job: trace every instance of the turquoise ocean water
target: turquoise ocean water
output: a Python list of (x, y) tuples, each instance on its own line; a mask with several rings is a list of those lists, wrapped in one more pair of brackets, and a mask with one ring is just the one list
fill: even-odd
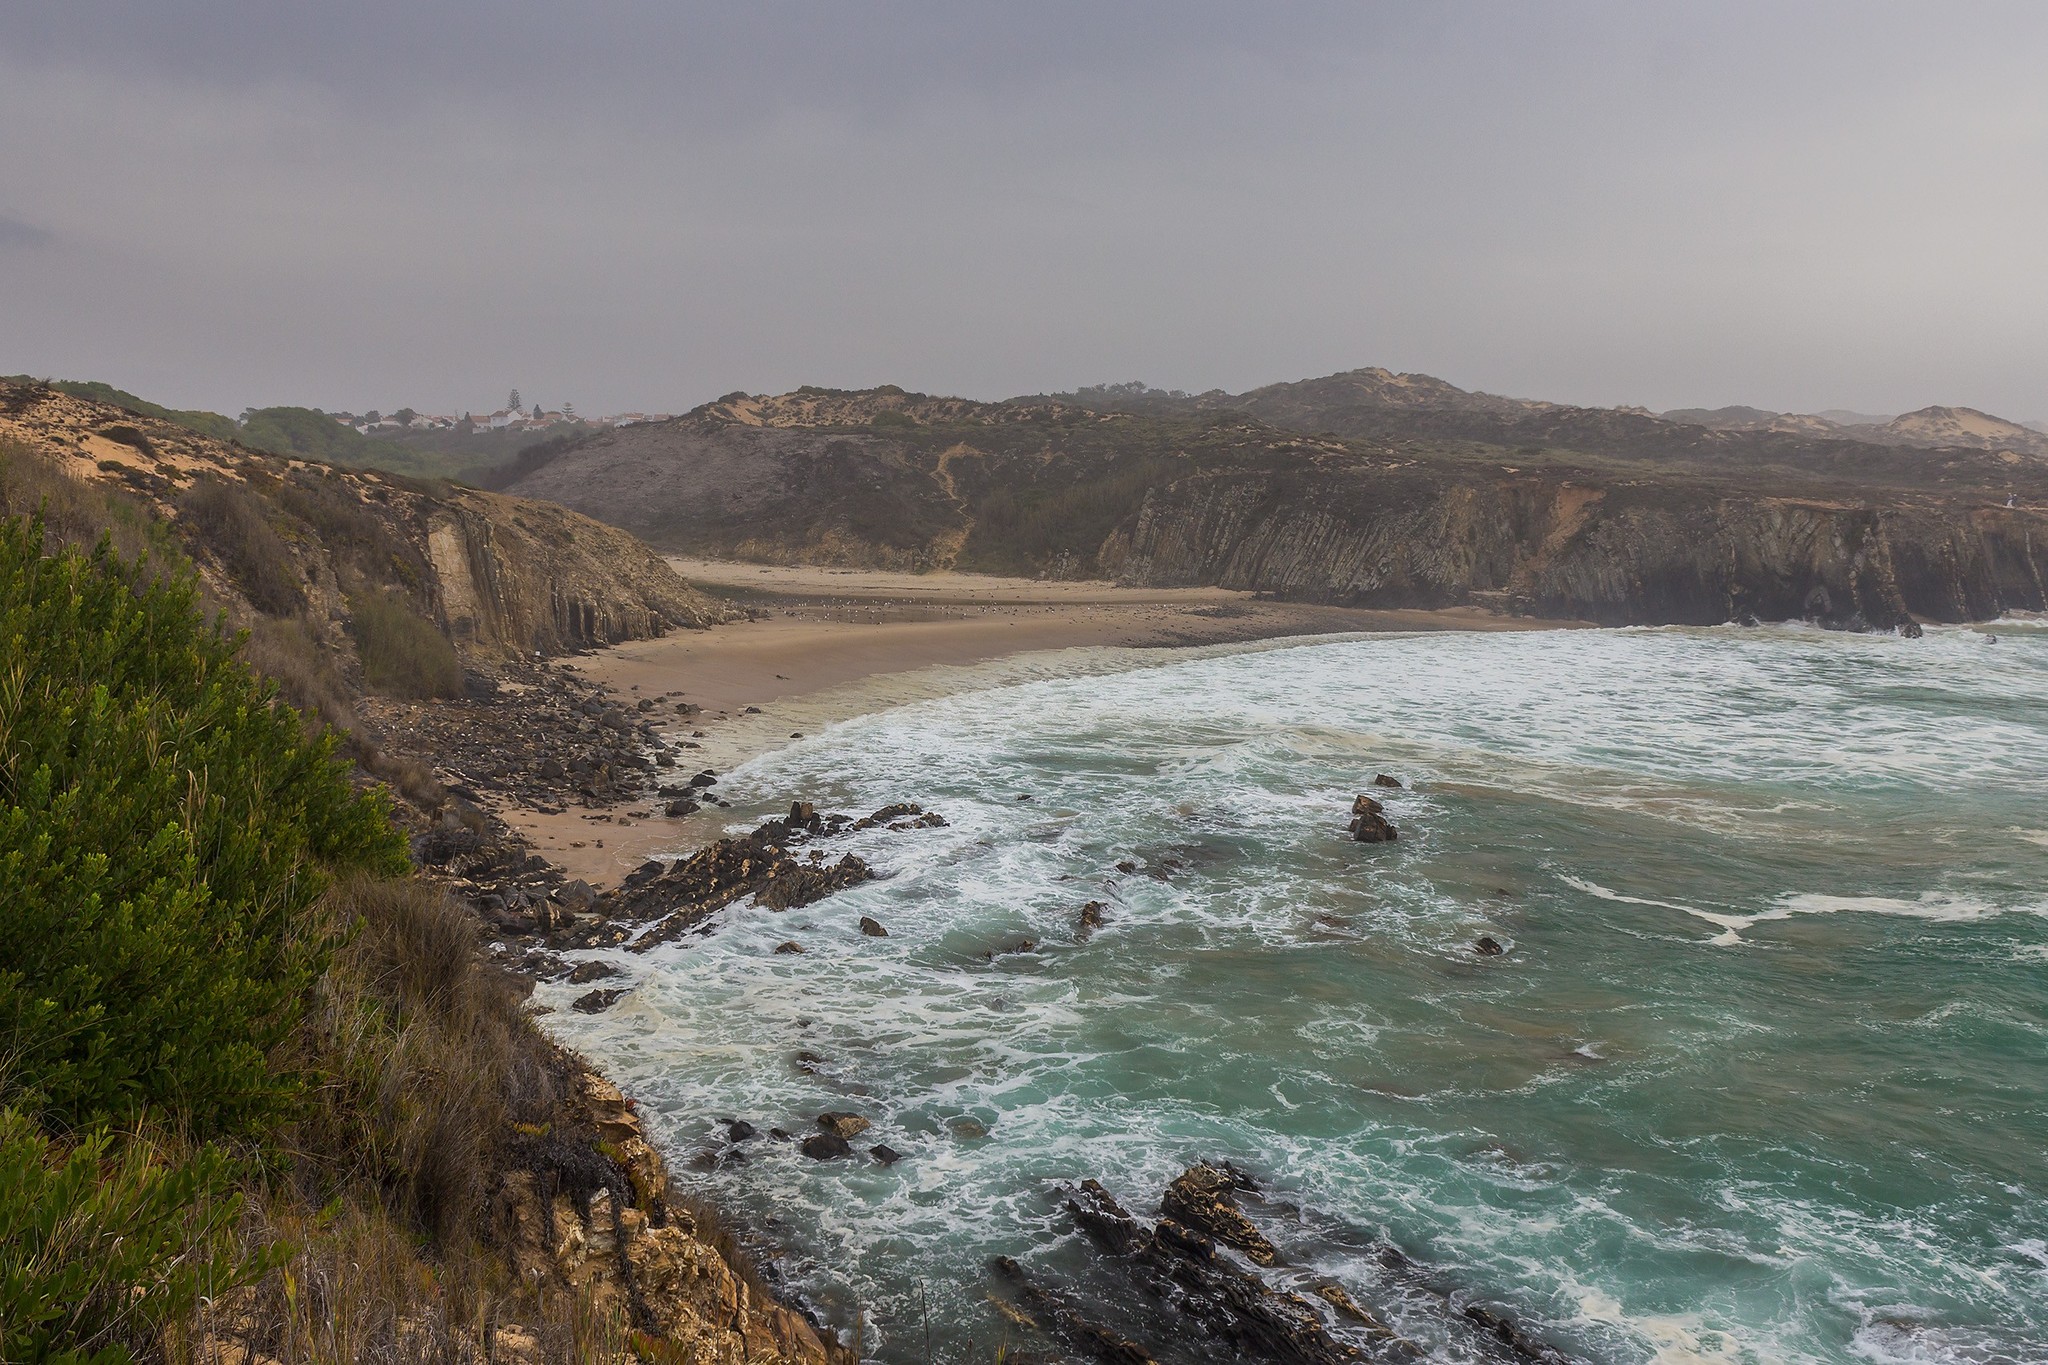
[[(1005, 1330), (988, 1305), (990, 1257), (1010, 1255), (1118, 1317), (1129, 1296), (1074, 1234), (1061, 1186), (1090, 1175), (1148, 1215), (1164, 1182), (1195, 1159), (1230, 1158), (1302, 1211), (1275, 1230), (1289, 1262), (1345, 1284), (1444, 1361), (1490, 1358), (1440, 1301), (1387, 1274), (1371, 1249), (1390, 1241), (1445, 1287), (1497, 1304), (1570, 1353), (1601, 1362), (2048, 1361), (2048, 625), (2006, 623), (1906, 640), (1777, 627), (1358, 637), (1231, 653), (1053, 655), (1032, 675), (847, 721), (726, 775), (736, 814), (763, 814), (799, 795), (850, 813), (911, 799), (945, 814), (949, 827), (853, 838), (885, 878), (796, 912), (731, 907), (714, 933), (624, 963), (637, 989), (612, 1013), (559, 1026), (638, 1095), (677, 1161), (723, 1145), (722, 1116), (802, 1131), (821, 1109), (860, 1112), (904, 1161), (810, 1163), (784, 1144), (749, 1142), (750, 1161), (685, 1175), (777, 1236), (801, 1288), (845, 1324), (859, 1304), (874, 1359), (923, 1361), (928, 1313), (935, 1360), (992, 1360)], [(1358, 846), (1343, 833), (1351, 798), (1379, 770), (1409, 783), (1385, 796), (1400, 842)], [(1106, 903), (1105, 927), (1078, 943), (1075, 915), (1089, 899)], [(1484, 934), (1510, 950), (1483, 960), (1471, 947)], [(1037, 951), (984, 957), (1025, 937)]]

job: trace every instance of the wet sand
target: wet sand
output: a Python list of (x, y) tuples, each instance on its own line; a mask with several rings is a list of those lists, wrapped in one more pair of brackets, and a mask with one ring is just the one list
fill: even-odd
[[(1096, 646), (1143, 650), (1225, 645), (1302, 636), (1397, 631), (1537, 629), (1582, 624), (1500, 616), (1480, 609), (1370, 610), (1267, 601), (1219, 588), (1143, 589), (1098, 582), (1049, 582), (949, 573), (927, 575), (670, 559), (695, 586), (750, 613), (750, 619), (611, 647), (571, 665), (630, 704), (651, 697), (668, 740), (686, 744), (677, 781), (704, 765), (721, 771), (833, 722), (944, 691), (957, 670), (1046, 651)], [(715, 807), (695, 816), (670, 820), (652, 800), (601, 811), (569, 810), (555, 816), (514, 808), (500, 813), (540, 852), (575, 877), (610, 886), (654, 854), (678, 851), (715, 837), (732, 817)], [(684, 719), (674, 710), (677, 702), (696, 703), (702, 712)]]

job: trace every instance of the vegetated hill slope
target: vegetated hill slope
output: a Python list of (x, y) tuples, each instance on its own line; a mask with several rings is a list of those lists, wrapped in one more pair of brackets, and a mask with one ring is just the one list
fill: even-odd
[(0, 442), (78, 478), (119, 487), (146, 500), (178, 526), (209, 585), (225, 601), (245, 603), (252, 615), (301, 620), (321, 647), (352, 653), (350, 626), (366, 601), (395, 605), (436, 627), (463, 652), (482, 658), (547, 654), (659, 634), (674, 626), (706, 624), (722, 610), (687, 585), (654, 553), (630, 535), (553, 504), (262, 453), (197, 433), (185, 426), (32, 383), (0, 384)]
[(1101, 386), (1050, 397), (1099, 410), (1178, 415), (1237, 410), (1271, 425), (1367, 440), (1443, 440), (1476, 442), (1514, 449), (1553, 449), (1653, 465), (1688, 464), (1712, 471), (1785, 470), (1857, 481), (1930, 487), (1996, 484), (2003, 475), (2048, 473), (2048, 441), (2024, 427), (1966, 409), (1928, 409), (1876, 426), (1841, 426), (1816, 416), (1733, 408), (1659, 415), (1637, 408), (1587, 408), (1465, 391), (1433, 377), (1368, 368), (1230, 394), (1219, 391), (1193, 395), (1161, 392), (1136, 384)]
[[(524, 496), (555, 499), (678, 551), (758, 559), (1116, 578), (1149, 585), (1216, 584), (1303, 599), (1388, 607), (1484, 604), (1512, 612), (1620, 623), (1710, 623), (1753, 616), (1885, 629), (1908, 619), (1966, 620), (2048, 605), (2048, 465), (1981, 451), (1930, 452), (1772, 436), (1781, 446), (1633, 414), (1598, 414), (1470, 394), (1421, 377), (1361, 372), (1224, 401), (1122, 389), (1124, 411), (1043, 398), (988, 405), (880, 389), (861, 393), (808, 389), (774, 398), (735, 395), (671, 421), (607, 432), (526, 464), (510, 487)], [(1346, 426), (1345, 412), (1377, 414), (1348, 424), (1402, 433), (1348, 438), (1301, 431)], [(1626, 458), (1638, 425), (1674, 442)], [(1583, 444), (1508, 442), (1539, 429)], [(1238, 404), (1253, 399), (1276, 420), (1255, 419)]]

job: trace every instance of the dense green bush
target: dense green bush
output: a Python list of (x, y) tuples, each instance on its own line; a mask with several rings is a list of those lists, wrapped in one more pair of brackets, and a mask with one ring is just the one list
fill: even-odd
[(405, 849), (381, 797), (353, 790), (328, 738), (314, 738), (235, 657), (237, 641), (205, 623), (189, 579), (151, 578), (103, 545), (90, 556), (68, 549), (46, 555), (40, 521), (0, 522), (0, 1057), (8, 1061), (4, 1098), (62, 1130), (130, 1120), (147, 1109), (169, 1109), (194, 1137), (259, 1132), (288, 1108), (299, 1078), (273, 1070), (268, 1054), (296, 1025), (331, 944), (306, 926), (330, 868), (402, 869)]
[(242, 1249), (235, 1227), (240, 1209), (227, 1159), (209, 1148), (179, 1160), (138, 1139), (119, 1142), (101, 1131), (68, 1148), (48, 1138), (33, 1121), (12, 1109), (0, 1109), (0, 1360), (46, 1362), (50, 1365), (123, 1365), (133, 1358), (129, 1345), (150, 1340), (163, 1326), (187, 1320), (202, 1303), (259, 1276), (274, 1258)]
[(414, 613), (400, 598), (371, 591), (351, 598), (351, 631), (356, 641), (366, 686), (392, 696), (422, 698), (461, 696), (463, 689), (463, 671), (452, 645), (433, 624)]

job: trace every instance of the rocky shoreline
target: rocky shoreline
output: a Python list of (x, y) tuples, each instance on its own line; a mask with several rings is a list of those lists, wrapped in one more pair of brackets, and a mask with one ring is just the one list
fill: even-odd
[[(908, 802), (864, 814), (822, 813), (805, 800), (742, 834), (717, 837), (687, 855), (646, 861), (614, 888), (593, 888), (540, 857), (489, 808), (507, 802), (582, 806), (593, 819), (676, 818), (717, 800), (715, 771), (685, 773), (684, 752), (654, 725), (662, 700), (628, 706), (562, 664), (517, 663), (462, 702), (385, 709), (379, 724), (437, 755), (451, 796), (436, 820), (412, 841), (421, 870), (475, 910), (500, 964), (529, 981), (592, 986), (572, 1008), (599, 1013), (626, 994), (611, 963), (568, 956), (605, 948), (637, 953), (711, 931), (716, 914), (749, 899), (766, 914), (810, 904), (876, 875), (861, 857), (830, 849), (842, 835), (879, 828), (906, 835), (947, 821)], [(990, 1300), (1010, 1325), (1059, 1354), (1010, 1352), (1009, 1360), (1089, 1359), (1124, 1365), (1215, 1357), (1304, 1365), (1421, 1360), (1424, 1350), (1394, 1329), (1376, 1300), (1422, 1311), (1477, 1357), (1522, 1365), (1568, 1365), (1571, 1359), (1443, 1272), (1379, 1242), (1366, 1249), (1379, 1274), (1370, 1289), (1335, 1284), (1289, 1262), (1281, 1225), (1304, 1212), (1268, 1198), (1257, 1179), (1226, 1161), (1192, 1165), (1165, 1188), (1149, 1225), (1095, 1179), (1079, 1179), (1061, 1198), (1066, 1214), (1096, 1253), (1097, 1278), (1122, 1290), (1061, 1283), (1009, 1256), (989, 1265)], [(744, 1258), (714, 1254), (669, 1184), (666, 1165), (645, 1138), (631, 1100), (587, 1067), (578, 1085), (608, 1164), (550, 1162), (543, 1142), (506, 1184), (507, 1218), (521, 1268), (546, 1266), (681, 1343), (704, 1321), (734, 1322), (743, 1357), (840, 1363), (857, 1355), (789, 1294), (778, 1296)], [(691, 1158), (703, 1170), (743, 1161), (752, 1141), (786, 1142), (817, 1162), (862, 1157), (867, 1118), (832, 1111), (764, 1132), (745, 1118), (725, 1117), (726, 1141)], [(1379, 799), (1360, 793), (1346, 835), (1369, 845), (1398, 838)], [(1103, 922), (1100, 902), (1079, 908), (1075, 934), (1083, 939)], [(877, 1142), (863, 1156), (888, 1166), (904, 1155)], [(777, 1252), (749, 1237), (770, 1278)], [(1369, 785), (1398, 792), (1404, 783), (1382, 773)], [(862, 932), (887, 937), (886, 926), (865, 917)], [(1477, 954), (1502, 951), (1483, 939)]]

